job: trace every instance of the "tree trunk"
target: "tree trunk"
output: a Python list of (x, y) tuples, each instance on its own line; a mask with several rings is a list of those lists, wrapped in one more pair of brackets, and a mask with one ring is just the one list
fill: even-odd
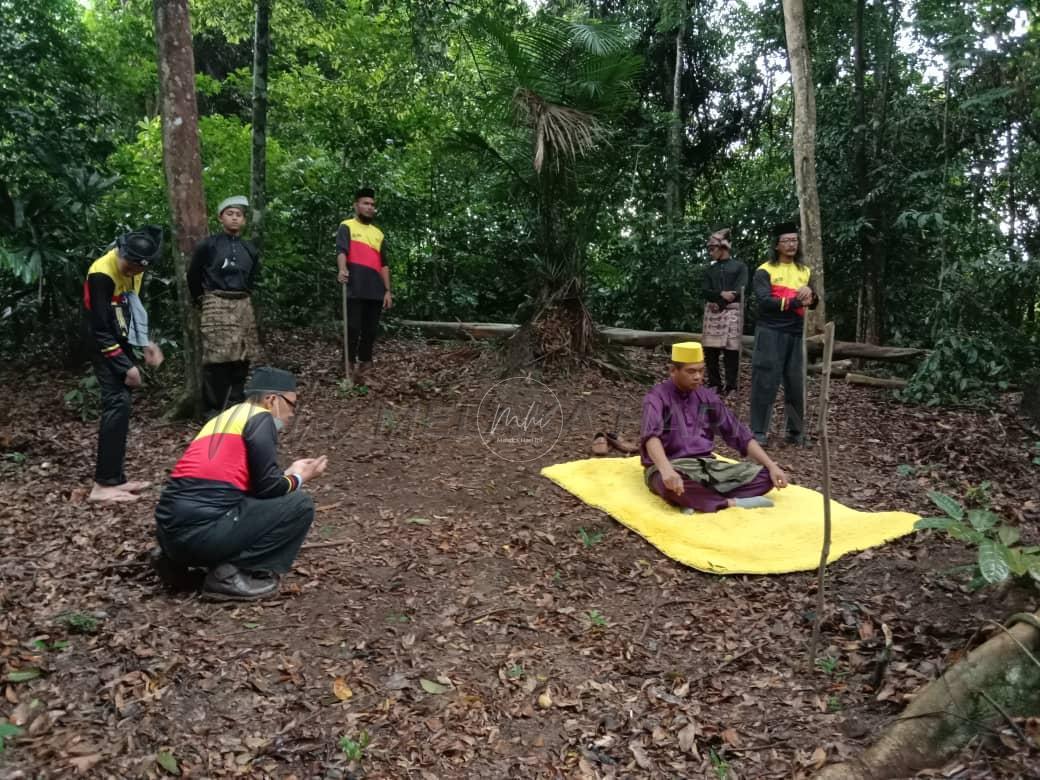
[(687, 11), (685, 1), (679, 0), (679, 23), (675, 39), (675, 54), (672, 95), (672, 114), (669, 132), (669, 172), (666, 193), (666, 214), (669, 224), (673, 229), (680, 224), (684, 210), (684, 200), (682, 192), (683, 128), (682, 93), (681, 79), (683, 68), (684, 43)]
[(808, 313), (808, 329), (811, 334), (820, 333), (826, 320), (825, 301), (825, 285), (822, 246), (822, 233), (816, 176), (815, 153), (816, 110), (803, 0), (783, 0), (786, 36), (795, 104), (793, 141), (796, 184), (800, 203), (802, 247), (806, 262), (811, 269), (820, 301), (818, 307)]
[(188, 0), (153, 0), (153, 12), (158, 54), (164, 168), (172, 223), (174, 272), (177, 293), (183, 324), (185, 392), (175, 413), (194, 416), (201, 413), (201, 342), (198, 319), (187, 285), (187, 268), (193, 248), (208, 232), (203, 184), (195, 84), (194, 58)]
[(874, 344), (880, 343), (879, 320), (879, 283), (874, 246), (879, 242), (878, 225), (872, 208), (868, 202), (871, 189), (868, 172), (865, 79), (864, 26), (865, 0), (857, 0), (854, 18), (854, 97), (856, 137), (854, 156), (854, 164), (858, 197), (863, 225), (859, 230), (860, 255), (863, 272), (861, 291), (862, 312), (857, 312), (858, 323), (857, 337), (863, 341)]
[(255, 0), (254, 60), (253, 70), (252, 125), (251, 190), (250, 198), (252, 213), (252, 238), (258, 249), (263, 250), (264, 222), (266, 203), (266, 151), (268, 96), (268, 66), (270, 46), (269, 24), (273, 0)]
[(1012, 617), (1009, 630), (1002, 630), (916, 694), (900, 718), (884, 731), (874, 745), (852, 761), (825, 767), (815, 776), (816, 780), (877, 780), (912, 777), (919, 770), (940, 765), (951, 757), (974, 737), (1006, 722), (1007, 718), (1040, 714), (1040, 663), (1036, 658), (1040, 643), (1040, 613), (1020, 614)]

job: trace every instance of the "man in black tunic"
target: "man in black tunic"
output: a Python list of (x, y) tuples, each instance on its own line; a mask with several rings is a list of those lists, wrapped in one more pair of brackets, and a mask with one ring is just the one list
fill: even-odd
[(201, 331), (203, 343), (203, 393), (207, 414), (213, 414), (243, 400), (243, 390), (250, 363), (258, 357), (259, 346), (251, 295), (258, 274), (260, 262), (259, 252), (252, 243), (240, 237), (246, 223), (247, 199), (243, 196), (233, 196), (222, 201), (218, 208), (218, 217), (223, 229), (200, 242), (194, 252), (188, 274), (188, 286), (193, 299), (201, 305)]
[[(742, 346), (743, 324), (743, 298), (748, 279), (748, 271), (746, 265), (730, 256), (730, 229), (723, 229), (711, 234), (706, 245), (711, 263), (706, 271), (703, 289), (705, 300), (702, 341), (705, 355), (708, 378), (707, 385), (723, 396), (736, 390), (738, 381), (740, 351)], [(725, 371), (725, 385), (719, 370), (719, 356), (724, 355)]]

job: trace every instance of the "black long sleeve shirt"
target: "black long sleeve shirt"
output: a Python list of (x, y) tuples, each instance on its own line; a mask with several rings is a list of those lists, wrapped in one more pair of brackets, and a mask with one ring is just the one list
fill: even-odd
[(736, 297), (733, 302), (738, 302), (742, 300), (748, 281), (748, 270), (746, 264), (730, 257), (724, 260), (710, 263), (705, 272), (703, 288), (703, 294), (706, 302), (724, 306), (730, 303), (720, 296), (722, 291), (732, 291), (736, 293)]
[(260, 263), (259, 252), (251, 242), (226, 233), (218, 233), (210, 236), (199, 243), (194, 251), (188, 273), (188, 285), (192, 298), (196, 300), (206, 292), (215, 290), (233, 292), (251, 292), (258, 278)]

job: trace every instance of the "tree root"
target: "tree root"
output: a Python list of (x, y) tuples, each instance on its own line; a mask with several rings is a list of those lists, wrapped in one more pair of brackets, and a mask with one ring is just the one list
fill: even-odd
[(907, 777), (922, 769), (939, 765), (951, 757), (975, 736), (1015, 717), (1030, 716), (1040, 713), (1040, 665), (1036, 657), (1040, 649), (1040, 614), (1019, 613), (1009, 624), (940, 677), (921, 690), (904, 712), (869, 749), (852, 761), (828, 766), (815, 775), (816, 780), (877, 780)]

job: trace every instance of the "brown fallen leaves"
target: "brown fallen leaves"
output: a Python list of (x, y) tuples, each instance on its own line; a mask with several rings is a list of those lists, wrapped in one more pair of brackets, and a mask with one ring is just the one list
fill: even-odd
[[(802, 654), (815, 600), (813, 575), (717, 578), (678, 566), (617, 524), (539, 477), (539, 466), (583, 455), (595, 430), (637, 431), (642, 387), (587, 373), (553, 380), (569, 421), (557, 448), (542, 461), (516, 466), (488, 453), (468, 421), (496, 373), (497, 355), (480, 345), (379, 344), (380, 390), (365, 396), (340, 396), (334, 346), (296, 332), (276, 335), (271, 355), (307, 379), (300, 419), (283, 443), (285, 459), (329, 453), (330, 470), (310, 488), (319, 507), (309, 542), (277, 601), (221, 606), (163, 592), (142, 562), (152, 538), (154, 489), (136, 506), (100, 508), (81, 501), (91, 473), (96, 427), (66, 416), (59, 405), (64, 379), (47, 371), (8, 379), (22, 388), (1, 427), (26, 458), (0, 461), (0, 717), (23, 730), (6, 741), (0, 772), (17, 776), (348, 777), (688, 777), (805, 778), (825, 762), (844, 759), (859, 750), (917, 689), (964, 652), (982, 616), (1002, 617), (1021, 595), (967, 594), (950, 566), (968, 557), (954, 544), (922, 535), (846, 558), (831, 567), (824, 664), (809, 673)], [(957, 490), (987, 478), (993, 504), (1034, 524), (1038, 511), (1029, 484), (1028, 439), (1009, 415), (921, 410), (897, 405), (882, 392), (838, 385), (832, 407), (835, 497), (862, 508), (925, 510), (925, 489)], [(136, 396), (128, 462), (134, 477), (161, 481), (196, 428), (160, 423), (161, 387)], [(1010, 728), (981, 753), (958, 758), (977, 778), (1021, 777), (1035, 757)], [(797, 483), (818, 483), (817, 451), (781, 448), (773, 452)], [(96, 633), (73, 632), (69, 614), (96, 620)], [(1036, 743), (1039, 723), (1022, 720), (1018, 728)], [(653, 370), (650, 353), (631, 352), (631, 360)]]

